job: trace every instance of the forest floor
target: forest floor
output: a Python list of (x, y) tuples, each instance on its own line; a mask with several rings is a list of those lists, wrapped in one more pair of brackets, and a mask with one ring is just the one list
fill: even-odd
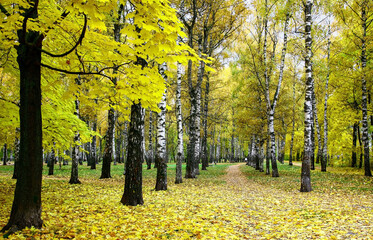
[[(197, 179), (183, 179), (183, 183), (177, 185), (173, 183), (175, 175), (175, 164), (168, 164), (168, 191), (154, 191), (156, 170), (144, 170), (143, 185), (144, 205), (135, 207), (124, 206), (119, 202), (123, 193), (124, 180), (122, 164), (112, 167), (112, 179), (99, 180), (100, 169), (92, 170), (85, 166), (79, 166), (81, 185), (71, 185), (67, 183), (69, 178), (69, 166), (56, 167), (54, 177), (43, 176), (42, 200), (44, 226), (41, 230), (28, 229), (11, 236), (10, 239), (220, 239), (371, 239), (373, 235), (373, 179), (361, 176), (361, 172), (343, 168), (329, 168), (327, 173), (312, 171), (313, 191), (309, 193), (300, 193), (300, 167), (294, 166), (279, 165), (280, 178), (273, 178), (243, 164), (221, 164), (209, 166), (208, 171), (202, 171)], [(5, 225), (10, 213), (15, 181), (11, 179), (12, 166), (0, 166), (0, 228)]]

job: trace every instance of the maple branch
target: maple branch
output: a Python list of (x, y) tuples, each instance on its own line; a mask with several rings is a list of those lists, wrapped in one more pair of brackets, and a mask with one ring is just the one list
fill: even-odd
[(5, 7), (1, 5), (3, 4), (0, 4), (0, 8), (1, 12), (7, 16), (8, 18), (10, 15), (10, 13), (4, 8)]
[(4, 98), (0, 97), (0, 100), (10, 103), (11, 103), (17, 106), (18, 107), (20, 107), (20, 103), (15, 102)]
[(28, 44), (26, 40), (26, 34), (27, 22), (30, 17), (31, 17), (32, 13), (36, 12), (37, 10), (39, 1), (35, 1), (34, 7), (28, 10), (25, 15), (22, 25), (22, 34), (20, 38), (20, 43), (23, 43)]
[(104, 68), (99, 71), (95, 72), (91, 72), (77, 71), (70, 71), (53, 67), (42, 63), (40, 65), (43, 67), (45, 67), (51, 70), (57, 71), (62, 73), (76, 75), (99, 75), (107, 78), (110, 79), (110, 77), (102, 73), (104, 71), (109, 69), (113, 69), (113, 67), (108, 67)]
[(76, 75), (99, 75), (108, 78), (110, 81), (111, 79), (112, 78), (102, 73), (103, 72), (106, 70), (110, 70), (115, 69), (117, 70), (122, 66), (129, 64), (128, 62), (115, 66), (111, 67), (106, 67), (101, 69), (101, 70), (94, 72), (88, 71), (90, 72), (80, 71), (70, 71), (50, 66), (46, 64), (41, 63), (40, 65), (49, 69), (52, 70), (67, 74)]
[(66, 56), (75, 50), (78, 46), (78, 45), (82, 43), (83, 38), (84, 38), (87, 26), (87, 18), (86, 14), (83, 13), (84, 17), (84, 24), (82, 32), (78, 40), (74, 46), (68, 51), (64, 53), (60, 54), (53, 54), (45, 50), (40, 49), (42, 53), (44, 53), (52, 57), (62, 57)]

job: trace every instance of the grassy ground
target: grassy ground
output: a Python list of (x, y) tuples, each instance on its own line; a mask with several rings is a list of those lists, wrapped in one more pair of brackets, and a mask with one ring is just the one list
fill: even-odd
[[(373, 194), (373, 178), (364, 177), (363, 169), (359, 169), (347, 167), (327, 167), (327, 172), (321, 172), (319, 166), (316, 164), (316, 170), (312, 170), (311, 175), (311, 180), (313, 191), (321, 193), (326, 192), (355, 193), (362, 193)], [(250, 180), (256, 183), (287, 191), (300, 190), (300, 178), (301, 170), (300, 163), (294, 163), (299, 166), (290, 166), (287, 164), (278, 164), (280, 179), (269, 177), (264, 174), (249, 167), (242, 167), (241, 169), (248, 178)]]
[[(100, 164), (97, 170), (91, 170), (85, 166), (80, 166), (80, 185), (68, 185), (70, 166), (63, 166), (61, 170), (56, 165), (55, 176), (43, 176), (42, 200), (44, 226), (42, 230), (28, 229), (10, 237), (14, 239), (222, 239), (370, 239), (373, 234), (373, 187), (372, 178), (366, 178), (345, 169), (329, 168), (329, 173), (312, 172), (313, 193), (299, 193), (300, 166), (279, 165), (280, 178), (273, 178), (244, 165), (240, 166), (245, 181), (230, 184), (226, 184), (224, 175), (230, 164), (222, 164), (210, 166), (207, 171), (202, 171), (197, 179), (184, 179), (182, 184), (174, 185), (175, 165), (171, 163), (168, 168), (168, 191), (154, 191), (156, 170), (143, 170), (144, 176), (143, 186), (144, 206), (130, 207), (120, 204), (124, 184), (123, 165), (112, 166), (112, 179), (99, 180), (100, 172)], [(5, 225), (10, 213), (15, 181), (11, 179), (12, 166), (0, 166), (0, 227)]]

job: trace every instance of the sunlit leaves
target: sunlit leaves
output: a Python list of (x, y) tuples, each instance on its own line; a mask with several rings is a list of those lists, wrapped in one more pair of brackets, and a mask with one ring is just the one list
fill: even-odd
[[(42, 230), (28, 229), (11, 236), (11, 239), (30, 237), (91, 239), (95, 238), (118, 239), (265, 239), (277, 238), (304, 239), (310, 238), (323, 239), (369, 238), (371, 233), (370, 227), (373, 217), (369, 191), (364, 191), (364, 184), (358, 181), (363, 176), (347, 173), (340, 169), (331, 169), (332, 173), (321, 173), (316, 178), (314, 192), (306, 194), (297, 191), (300, 167), (281, 169), (283, 181), (279, 182), (245, 166), (240, 167), (251, 178), (241, 185), (227, 185), (224, 180), (224, 166), (209, 166), (209, 171), (202, 171), (199, 179), (187, 180), (181, 185), (169, 184), (169, 190), (160, 192), (152, 191), (154, 184), (155, 170), (145, 171), (144, 186), (145, 205), (134, 207), (123, 206), (119, 201), (122, 193), (123, 176), (117, 175), (108, 180), (100, 180), (92, 179), (94, 173), (87, 169), (83, 169), (82, 185), (67, 185), (64, 177), (45, 177), (43, 184), (43, 218), (45, 225)], [(0, 191), (0, 225), (4, 225), (11, 206), (11, 192), (14, 187), (14, 180), (9, 180), (10, 176), (2, 173)], [(122, 170), (123, 165), (117, 165), (118, 169)], [(373, 182), (367, 182), (367, 189)], [(88, 170), (91, 178), (85, 174)], [(352, 189), (353, 185), (359, 189)]]

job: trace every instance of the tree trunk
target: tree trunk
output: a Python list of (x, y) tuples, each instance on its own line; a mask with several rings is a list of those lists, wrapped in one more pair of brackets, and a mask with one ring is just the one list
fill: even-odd
[(121, 149), (122, 137), (121, 130), (119, 129), (116, 130), (115, 147), (115, 153), (116, 151), (115, 156), (116, 160), (114, 160), (118, 163), (121, 163)]
[(100, 179), (109, 178), (111, 178), (111, 164), (113, 152), (113, 141), (114, 137), (115, 117), (115, 113), (113, 108), (110, 108), (108, 112), (108, 129), (106, 135), (106, 141), (105, 146), (103, 159), (102, 168)]
[(153, 112), (151, 111), (149, 111), (149, 123), (148, 140), (148, 150), (146, 156), (146, 158), (147, 170), (151, 169), (151, 165), (153, 160), (154, 153), (153, 155)]
[(211, 133), (212, 137), (211, 138), (212, 141), (210, 147), (210, 156), (209, 163), (213, 164), (216, 160), (216, 153), (215, 148), (216, 150), (215, 134), (216, 130), (215, 132), (215, 123), (213, 129)]
[[(314, 111), (313, 107), (314, 91), (314, 83), (312, 83), (312, 98), (311, 102), (312, 106), (311, 121), (311, 170), (315, 170), (315, 132)], [(313, 80), (313, 75), (312, 78)]]
[(274, 125), (274, 111), (271, 109), (269, 113), (268, 119), (269, 139), (270, 152), (268, 157), (271, 161), (272, 169), (272, 177), (279, 177), (278, 168), (277, 169), (276, 152), (275, 138)]
[(196, 154), (195, 156), (196, 150), (196, 144), (198, 144), (197, 139), (196, 141), (197, 136), (195, 134), (196, 130), (195, 129), (195, 103), (194, 103), (196, 100), (194, 96), (191, 100), (191, 111), (189, 127), (189, 136), (190, 140), (188, 145), (187, 148), (187, 156), (186, 169), (185, 178), (196, 178), (196, 171), (194, 170), (196, 166)]
[[(9, 234), (27, 227), (41, 228), (43, 223), (41, 216), (41, 195), (42, 173), (42, 128), (41, 105), (41, 70), (40, 72), (41, 57), (42, 39), (42, 35), (38, 32), (30, 30), (26, 32), (22, 30), (18, 30), (19, 45), (17, 47), (17, 61), (19, 66), (20, 76), (20, 137), (20, 150), (17, 174), (17, 181), (15, 189), (14, 198), (9, 220), (1, 231), (4, 232), (10, 229)], [(31, 8), (25, 11), (29, 13), (29, 18), (37, 18), (37, 9)], [(30, 2), (31, 5), (37, 5), (36, 0)]]
[(330, 19), (329, 18), (328, 30), (328, 34), (327, 53), (327, 73), (325, 87), (324, 111), (324, 135), (323, 152), (323, 156), (321, 159), (321, 170), (322, 172), (326, 172), (326, 168), (328, 159), (328, 120), (327, 115), (328, 103), (328, 87), (330, 75), (330, 49), (331, 43), (330, 39), (331, 33)]
[[(20, 142), (17, 136), (15, 140), (14, 155), (14, 166), (12, 179), (17, 179), (18, 167), (20, 146)], [(17, 128), (16, 130), (17, 134), (19, 132), (19, 128)]]
[(268, 130), (270, 149), (271, 152), (269, 156), (271, 160), (272, 168), (272, 177), (279, 177), (279, 175), (277, 167), (275, 142), (274, 119), (275, 111), (282, 82), (283, 76), (283, 72), (285, 63), (285, 59), (287, 48), (287, 37), (288, 25), (290, 17), (290, 13), (287, 13), (285, 21), (284, 30), (284, 40), (281, 57), (280, 70), (278, 83), (276, 91), (271, 105), (270, 97), (269, 88), (270, 77), (268, 72), (267, 55), (267, 48), (268, 14), (268, 9), (267, 0), (266, 1), (266, 17), (264, 25), (264, 29), (265, 33), (264, 38), (264, 45), (263, 50), (265, 69), (264, 75), (265, 79), (265, 85), (267, 109), (268, 126)]
[[(96, 144), (97, 140), (97, 137), (93, 135), (91, 145), (90, 151), (91, 149), (90, 157), (90, 161), (91, 161), (90, 165), (91, 169), (96, 169), (97, 156), (96, 152), (97, 152)], [(97, 130), (97, 120), (95, 117), (95, 121), (94, 119), (92, 129), (95, 133)]]
[[(158, 191), (163, 190), (167, 190), (167, 169), (166, 146), (166, 107), (166, 98), (167, 90), (163, 93), (162, 99), (158, 106), (161, 111), (157, 115), (157, 150), (155, 159), (157, 163), (157, 173), (155, 190)], [(167, 70), (167, 66), (165, 63), (159, 66), (159, 72), (162, 76), (167, 83), (167, 76), (164, 72)]]
[(54, 167), (56, 158), (55, 153), (55, 151), (53, 147), (52, 149), (51, 156), (48, 162), (49, 169), (48, 170), (48, 175), (53, 175), (54, 173)]
[(122, 141), (122, 146), (121, 151), (122, 151), (121, 155), (122, 159), (121, 158), (122, 163), (125, 163), (126, 162), (127, 146), (128, 135), (127, 132), (128, 132), (127, 130), (128, 122), (125, 122), (124, 125), (124, 129), (122, 133), (123, 138)]
[(260, 170), (260, 152), (259, 139), (256, 139), (256, 137), (254, 137), (252, 152), (251, 156), (252, 160), (252, 161), (255, 165), (255, 170)]
[(260, 162), (259, 166), (259, 170), (260, 172), (264, 172), (263, 166), (264, 164), (264, 141), (260, 140), (259, 143), (259, 152), (260, 150), (259, 154), (260, 158), (259, 162)]
[(353, 126), (353, 139), (352, 156), (351, 167), (356, 167), (357, 161), (357, 155), (356, 151), (357, 147), (357, 136), (358, 122), (355, 122)]
[[(71, 184), (79, 184), (81, 183), (78, 177), (78, 173), (79, 155), (79, 146), (75, 144), (77, 144), (80, 140), (80, 137), (79, 132), (76, 132), (74, 139), (74, 143), (72, 151), (72, 158), (71, 176), (69, 182)], [(80, 102), (77, 98), (75, 101), (75, 110), (74, 115), (76, 115), (79, 119), (80, 117)], [(75, 80), (77, 85), (81, 85), (80, 76), (78, 76)]]
[(270, 142), (269, 138), (267, 138), (266, 151), (266, 175), (270, 175), (270, 160), (271, 156), (270, 158), (271, 153), (270, 146)]
[(208, 165), (208, 161), (207, 142), (207, 134), (208, 136), (207, 129), (207, 120), (208, 114), (209, 94), (209, 74), (207, 74), (206, 77), (205, 95), (204, 104), (204, 108), (203, 115), (204, 113), (203, 120), (203, 129), (204, 129), (203, 133), (204, 133), (202, 141), (202, 170), (207, 170)]
[(196, 178), (196, 171), (194, 170), (196, 166), (196, 154), (195, 156), (196, 150), (196, 144), (198, 144), (197, 139), (195, 127), (196, 109), (195, 111), (196, 99), (194, 92), (194, 90), (192, 90), (193, 93), (190, 93), (191, 97), (191, 108), (189, 126), (189, 136), (190, 140), (187, 149), (187, 154), (186, 171), (185, 178)]
[(121, 200), (121, 204), (133, 206), (139, 205), (143, 205), (142, 184), (142, 164), (143, 160), (142, 143), (144, 140), (142, 136), (142, 128), (144, 124), (144, 120), (142, 114), (141, 103), (131, 105), (131, 120), (128, 133), (127, 159), (125, 165), (126, 166), (125, 171), (126, 172), (125, 179), (125, 183), (124, 192)]
[(311, 168), (312, 146), (311, 136), (312, 132), (312, 96), (313, 92), (312, 85), (313, 87), (312, 68), (312, 40), (311, 31), (312, 17), (311, 12), (312, 10), (313, 0), (307, 0), (304, 6), (305, 18), (305, 38), (306, 54), (305, 59), (306, 81), (306, 88), (304, 108), (305, 116), (304, 125), (304, 158), (302, 159), (301, 180), (301, 185), (300, 192), (308, 192), (312, 191), (311, 184), (311, 177), (310, 172)]
[[(79, 157), (79, 146), (77, 145), (74, 145), (72, 148), (72, 153), (71, 160), (72, 158), (71, 176), (69, 182), (71, 184), (79, 184), (81, 183), (78, 177), (78, 173)], [(79, 116), (79, 101), (77, 100), (75, 101), (76, 105), (76, 110), (75, 115)], [(78, 141), (79, 143), (79, 137), (80, 139), (79, 133), (76, 133), (75, 137), (74, 138), (74, 144), (76, 144)]]
[(361, 39), (362, 45), (361, 59), (362, 73), (362, 141), (364, 145), (364, 164), (365, 176), (372, 176), (370, 166), (369, 143), (368, 123), (367, 116), (368, 118), (367, 107), (367, 89), (366, 70), (367, 58), (366, 49), (367, 21), (366, 10), (367, 0), (362, 5), (362, 16), (361, 14), (363, 35)]
[[(143, 164), (146, 158), (146, 152), (145, 137), (145, 124), (141, 127), (143, 127), (142, 130), (142, 136), (144, 140), (142, 143), (142, 149), (143, 149), (142, 151), (144, 156), (143, 157)], [(145, 123), (146, 112), (144, 108), (142, 108), (142, 117), (144, 120)]]
[(360, 159), (359, 166), (360, 170), (362, 168), (363, 160), (363, 154), (364, 156), (363, 152), (364, 153), (362, 141), (361, 136), (360, 126), (358, 124), (357, 135), (358, 133), (358, 138), (360, 149)]
[(8, 148), (7, 150), (7, 145), (5, 142), (3, 149), (3, 165), (7, 165), (7, 161), (8, 155), (7, 157), (7, 152)]
[[(320, 160), (322, 157), (323, 146), (321, 138), (321, 132), (318, 118), (317, 109), (317, 105), (315, 93), (313, 93), (313, 108), (314, 120), (316, 127), (317, 140), (318, 144), (318, 149), (316, 159), (316, 163), (320, 163)], [(316, 169), (315, 168), (314, 163), (313, 165), (313, 169), (312, 170)]]
[[(219, 127), (219, 133), (217, 139), (217, 143), (216, 154), (217, 162), (220, 162), (221, 156), (221, 143), (222, 145), (221, 140), (221, 130)], [(221, 124), (220, 125), (221, 127)]]
[(290, 146), (289, 161), (289, 165), (292, 166), (293, 164), (293, 149), (294, 143), (295, 125), (295, 107), (296, 101), (295, 88), (296, 80), (295, 82), (296, 76), (294, 73), (293, 86), (293, 100), (292, 117), (292, 126), (291, 141)]
[(176, 107), (177, 129), (178, 136), (177, 137), (178, 141), (177, 146), (177, 154), (176, 175), (175, 184), (183, 183), (182, 182), (182, 162), (184, 161), (184, 157), (183, 136), (183, 126), (182, 124), (183, 120), (182, 115), (181, 94), (181, 78), (182, 80), (181, 67), (182, 67), (180, 63), (178, 63), (177, 66), (177, 79), (176, 100)]

